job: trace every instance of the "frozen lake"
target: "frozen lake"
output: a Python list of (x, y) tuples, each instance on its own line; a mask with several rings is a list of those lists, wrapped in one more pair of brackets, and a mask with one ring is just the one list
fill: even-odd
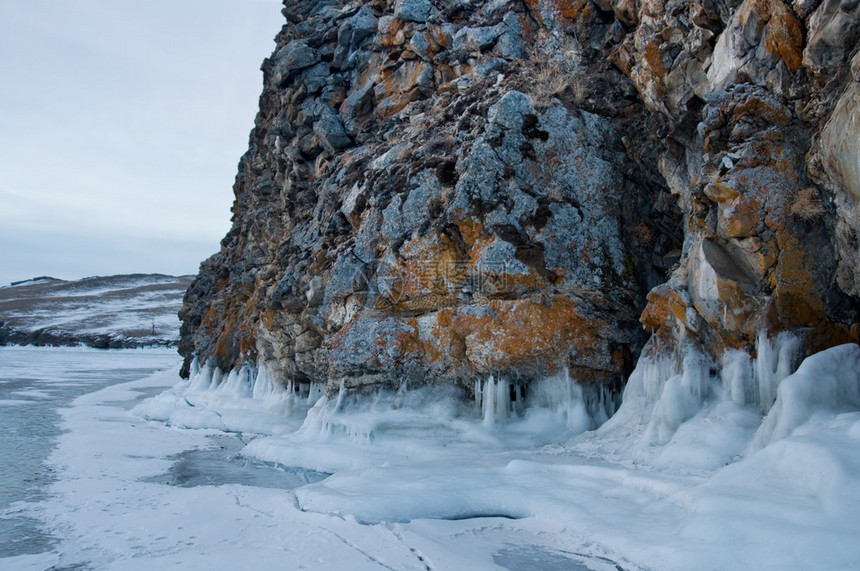
[[(67, 406), (77, 397), (105, 387), (146, 377), (156, 370), (174, 366), (178, 357), (173, 349), (128, 350), (119, 352), (77, 348), (0, 347), (0, 455), (4, 460), (0, 478), (0, 526), (0, 558), (49, 551), (55, 542), (51, 535), (40, 530), (38, 522), (12, 506), (18, 502), (33, 502), (47, 499), (46, 488), (54, 479), (54, 470), (43, 464), (54, 447), (55, 440), (61, 432), (59, 408)], [(151, 393), (142, 391), (141, 398)]]
[[(0, 567), (5, 570), (88, 569), (260, 569), (517, 570), (762, 569), (857, 568), (860, 557), (860, 415), (852, 399), (860, 393), (860, 350), (844, 347), (807, 360), (797, 373), (786, 378), (770, 413), (732, 401), (728, 384), (689, 373), (665, 379), (646, 367), (635, 376), (621, 409), (600, 430), (579, 434), (596, 409), (567, 378), (555, 378), (533, 388), (526, 401), (504, 404), (508, 387), (501, 381), (488, 381), (481, 391), (499, 398), (479, 406), (445, 391), (407, 389), (362, 399), (273, 384), (262, 371), (233, 372), (200, 371), (189, 381), (178, 381), (179, 358), (170, 350), (113, 351), (0, 347), (0, 390), (5, 468), (2, 473)], [(696, 402), (684, 386), (700, 378)]]

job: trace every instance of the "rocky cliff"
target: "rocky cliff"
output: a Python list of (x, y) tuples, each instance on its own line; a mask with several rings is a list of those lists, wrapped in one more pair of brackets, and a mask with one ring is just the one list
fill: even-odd
[(449, 382), (472, 388), (474, 379), (495, 373), (526, 380), (566, 367), (581, 382), (621, 384), (643, 349), (671, 352), (688, 343), (717, 358), (726, 348), (753, 349), (757, 332), (791, 330), (803, 336), (807, 352), (859, 338), (860, 297), (860, 55), (860, 5), (855, 1), (708, 0), (664, 2), (645, 0), (289, 0), (275, 51), (263, 64), (264, 82), (259, 114), (236, 180), (232, 228), (185, 295), (180, 346), (188, 367), (194, 356), (226, 370), (255, 359), (278, 378), (357, 387), (396, 383)]

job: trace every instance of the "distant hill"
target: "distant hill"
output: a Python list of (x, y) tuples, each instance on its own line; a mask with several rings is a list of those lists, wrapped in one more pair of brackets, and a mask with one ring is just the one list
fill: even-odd
[(193, 279), (190, 275), (177, 277), (158, 274), (134, 274), (103, 277), (92, 277), (74, 281), (66, 281), (44, 276), (11, 284), (0, 288), (0, 344), (45, 345), (84, 345), (100, 348), (119, 348), (149, 346), (172, 346), (178, 343), (180, 322), (177, 315), (185, 291)]

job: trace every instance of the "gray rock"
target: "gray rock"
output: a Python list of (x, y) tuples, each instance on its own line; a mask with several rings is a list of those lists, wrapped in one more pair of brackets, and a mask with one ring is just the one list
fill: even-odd
[(352, 46), (355, 47), (364, 39), (376, 33), (378, 23), (377, 19), (373, 14), (371, 10), (365, 6), (360, 9), (355, 15), (348, 20), (353, 30)]
[(403, 203), (402, 208), (403, 223), (410, 233), (419, 229), (429, 218), (429, 206), (435, 201), (441, 198), (442, 189), (438, 179), (431, 170), (425, 169), (413, 177), (409, 182), (413, 186)]
[(525, 51), (525, 45), (523, 30), (518, 15), (510, 11), (504, 18), (501, 27), (501, 32), (497, 40), (493, 51), (497, 55), (508, 60), (515, 60), (521, 58)]
[(322, 277), (318, 276), (314, 276), (309, 283), (306, 292), (306, 296), (309, 307), (317, 307), (323, 302), (325, 290), (325, 286)]
[(308, 93), (318, 93), (322, 88), (326, 86), (331, 75), (328, 63), (324, 62), (320, 62), (310, 68), (303, 74), (302, 81), (303, 81)]
[(350, 133), (355, 135), (363, 121), (372, 116), (374, 109), (374, 84), (369, 81), (361, 85), (350, 90), (340, 109), (345, 129)]
[(532, 216), (536, 212), (538, 205), (538, 200), (534, 197), (524, 192), (517, 186), (516, 181), (509, 181), (508, 185), (506, 185), (505, 194), (513, 204), (509, 207), (505, 205), (500, 206), (488, 214), (486, 218), (487, 225), (494, 228), (512, 228), (523, 233), (526, 230), (521, 223), (524, 218)]
[(410, 40), (410, 46), (415, 53), (419, 55), (423, 59), (427, 60), (429, 57), (428, 50), (430, 46), (429, 42), (423, 32), (418, 32), (413, 34)]
[(319, 118), (313, 125), (313, 131), (319, 138), (321, 143), (326, 150), (332, 154), (352, 145), (352, 141), (347, 133), (336, 112), (328, 106), (324, 106), (320, 112)]
[(525, 115), (530, 114), (534, 114), (534, 107), (530, 99), (524, 93), (517, 91), (510, 91), (503, 96), (496, 104), (491, 107), (488, 113), (488, 118), (491, 125), (497, 125), (503, 128), (518, 131), (522, 129)]
[(367, 6), (363, 6), (357, 13), (343, 22), (338, 30), (338, 43), (340, 47), (347, 49), (354, 49), (358, 47), (364, 39), (376, 33), (377, 29), (377, 19)]
[(494, 57), (485, 59), (476, 65), (474, 69), (476, 74), (484, 78), (497, 77), (499, 73), (509, 67), (508, 61), (502, 58)]
[(275, 56), (274, 79), (276, 84), (280, 85), (285, 81), (292, 72), (313, 66), (321, 59), (317, 51), (311, 48), (305, 42), (296, 40), (288, 44), (276, 52)]
[(412, 149), (411, 143), (403, 143), (399, 143), (393, 146), (376, 158), (370, 164), (370, 169), (377, 171), (383, 171), (390, 168), (405, 158)]
[(382, 298), (391, 303), (398, 303), (401, 299), (402, 292), (401, 291), (402, 281), (404, 276), (395, 256), (391, 250), (387, 250), (385, 254), (382, 258), (377, 268), (376, 283), (376, 290)]
[(376, 259), (377, 255), (377, 250), (380, 245), (379, 237), (381, 224), (378, 212), (373, 212), (361, 226), (355, 238), (354, 253), (362, 260), (368, 261)]
[(337, 258), (327, 277), (322, 305), (318, 312), (336, 324), (343, 318), (334, 318), (332, 313), (339, 308), (332, 307), (337, 304), (342, 304), (347, 297), (356, 292), (364, 292), (368, 290), (367, 270), (366, 265), (355, 256), (350, 253), (346, 253)]
[(387, 372), (396, 378), (397, 369), (403, 366), (398, 353), (398, 336), (415, 334), (415, 327), (398, 318), (390, 317), (381, 319), (369, 316), (362, 316), (347, 324), (338, 335), (328, 355), (330, 373), (337, 375), (356, 375), (371, 372)]
[(504, 171), (504, 165), (492, 147), (485, 141), (481, 139), (474, 144), (469, 155), (463, 160), (463, 172), (456, 185), (455, 190), (458, 196), (454, 203), (453, 207), (465, 209), (467, 205), (473, 202), (478, 202), (488, 204), (496, 204), (499, 199), (498, 183)]
[(481, 251), (481, 255), (478, 261), (478, 267), (479, 271), (497, 274), (528, 274), (529, 268), (520, 261), (516, 259), (516, 248), (511, 244), (497, 237)]
[(834, 69), (847, 60), (855, 47), (860, 33), (860, 3), (852, 0), (823, 0), (809, 19), (808, 41), (804, 56), (804, 63), (818, 70)]
[(550, 207), (551, 215), (547, 223), (538, 235), (536, 241), (544, 245), (544, 253), (547, 269), (566, 269), (586, 279), (586, 284), (591, 271), (587, 262), (580, 256), (586, 244), (588, 229), (582, 215), (576, 208), (569, 204), (552, 203)]
[(453, 48), (456, 50), (470, 52), (479, 52), (491, 47), (502, 31), (497, 26), (483, 26), (474, 28), (466, 27), (462, 28), (453, 36)]
[(311, 330), (307, 330), (296, 337), (295, 342), (294, 351), (297, 353), (305, 353), (311, 351), (320, 347), (323, 338), (317, 333)]
[(401, 212), (401, 208), (402, 200), (400, 196), (396, 194), (392, 199), (388, 206), (384, 209), (382, 214), (383, 218), (382, 231), (382, 235), (390, 241), (395, 241), (402, 237), (406, 230)]
[(422, 23), (427, 21), (431, 14), (432, 6), (429, 0), (397, 0), (394, 9), (394, 17), (402, 20)]

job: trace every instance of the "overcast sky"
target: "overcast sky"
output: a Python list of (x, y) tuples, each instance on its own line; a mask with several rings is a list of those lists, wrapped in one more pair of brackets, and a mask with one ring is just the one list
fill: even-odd
[(274, 49), (273, 39), (283, 23), (280, 0), (0, 0), (0, 285), (44, 274), (66, 279), (131, 272), (195, 274), (201, 261), (218, 250), (219, 242), (229, 228), (232, 187), (239, 159), (246, 148), (262, 85), (261, 61)]

